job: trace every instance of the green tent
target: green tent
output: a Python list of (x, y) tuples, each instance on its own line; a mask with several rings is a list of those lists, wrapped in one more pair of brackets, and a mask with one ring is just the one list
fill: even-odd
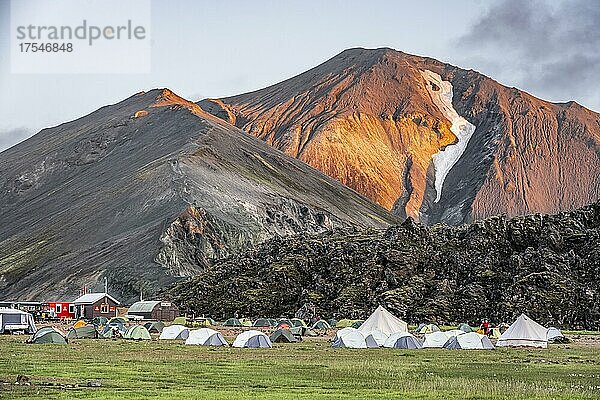
[(235, 318), (230, 318), (223, 323), (223, 326), (228, 327), (241, 327), (242, 325), (241, 321), (239, 319)]
[(276, 343), (274, 342), (283, 343), (294, 343), (298, 341), (289, 329), (279, 329), (274, 332), (273, 333), (270, 337), (271, 342)]
[(108, 323), (108, 319), (107, 318), (102, 316), (98, 316), (98, 317), (93, 318), (92, 323), (94, 325), (97, 327), (103, 326), (107, 324)]
[(339, 320), (336, 324), (336, 328), (342, 328), (351, 327), (351, 326), (354, 322), (354, 320), (346, 319), (341, 319), (343, 320)]
[(313, 330), (326, 330), (331, 329), (331, 327), (327, 321), (323, 320), (318, 320), (320, 321), (315, 322), (312, 327)]
[(96, 339), (100, 336), (97, 330), (94, 325), (87, 325), (82, 327), (76, 328), (71, 328), (65, 337), (68, 339), (82, 339), (87, 338), (92, 339)]
[(120, 322), (122, 324), (127, 324), (125, 323), (129, 322), (128, 318), (124, 317), (113, 317), (107, 322), (109, 323), (116, 322)]
[(471, 326), (465, 323), (463, 323), (458, 326), (458, 330), (462, 330), (463, 332), (468, 333), (473, 332), (473, 330)]
[(330, 326), (331, 328), (332, 326), (332, 328), (337, 326), (338, 321), (335, 319), (330, 319), (327, 321)]
[(172, 323), (172, 325), (184, 325), (184, 327), (187, 323), (187, 318), (183, 316), (181, 316), (176, 318), (175, 318)]
[(316, 332), (310, 328), (302, 328), (304, 329), (304, 333), (303, 336), (315, 337), (319, 335)]
[(278, 321), (276, 319), (270, 318), (268, 320), (271, 326), (272, 327), (276, 327), (278, 325)]
[(68, 344), (66, 339), (61, 332), (54, 328), (48, 327), (47, 328), (43, 328), (36, 332), (26, 343), (39, 344)]
[(356, 329), (360, 328), (360, 327), (364, 321), (365, 320), (358, 320), (354, 321), (351, 325), (351, 327)]
[(201, 318), (195, 321), (194, 322), (194, 326), (203, 327), (208, 327), (213, 325), (216, 323), (210, 318)]
[(146, 328), (144, 326), (140, 325), (135, 325), (130, 327), (129, 327), (124, 336), (125, 339), (134, 340), (151, 340), (151, 338), (150, 334)]
[(293, 318), (290, 320), (294, 327), (307, 327), (306, 323), (301, 319), (297, 318)]
[(301, 326), (298, 327), (290, 327), (290, 329), (291, 333), (295, 336), (304, 336), (308, 328)]
[(256, 320), (252, 326), (255, 327), (271, 327), (271, 324), (269, 320), (265, 318), (260, 318)]
[(156, 322), (147, 322), (144, 326), (148, 331), (150, 333), (161, 333), (165, 326), (164, 322), (160, 321)]

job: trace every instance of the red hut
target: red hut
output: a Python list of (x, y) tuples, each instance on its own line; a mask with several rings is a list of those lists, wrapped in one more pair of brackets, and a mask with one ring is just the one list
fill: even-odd
[(61, 319), (74, 319), (76, 310), (74, 303), (70, 302), (48, 302), (47, 309), (46, 309), (49, 313), (52, 318)]

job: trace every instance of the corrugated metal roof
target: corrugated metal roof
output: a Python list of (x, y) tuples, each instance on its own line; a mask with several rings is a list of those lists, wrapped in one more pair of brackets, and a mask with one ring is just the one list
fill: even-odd
[(115, 303), (119, 304), (121, 303), (107, 293), (89, 293), (80, 297), (73, 301), (73, 303), (78, 304), (91, 304), (95, 303), (105, 297), (105, 296), (109, 298), (115, 302)]
[(151, 312), (156, 305), (160, 304), (160, 301), (139, 301), (135, 303), (128, 309), (128, 314), (136, 313), (147, 313)]

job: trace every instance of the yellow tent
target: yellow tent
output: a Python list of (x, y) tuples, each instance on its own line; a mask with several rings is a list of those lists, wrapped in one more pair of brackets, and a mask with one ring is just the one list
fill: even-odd
[(488, 333), (489, 338), (495, 339), (499, 339), (501, 335), (500, 329), (498, 328), (491, 328), (490, 331), (489, 335)]
[(86, 326), (87, 324), (84, 320), (80, 320), (78, 321), (74, 324), (73, 328), (80, 328)]

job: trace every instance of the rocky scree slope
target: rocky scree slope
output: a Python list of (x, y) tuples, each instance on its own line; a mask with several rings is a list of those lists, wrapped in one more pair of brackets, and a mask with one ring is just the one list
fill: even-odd
[(347, 50), (311, 70), (272, 86), (253, 92), (226, 98), (204, 100), (198, 104), (205, 110), (230, 122), (292, 156), (302, 160), (368, 197), (402, 218), (409, 216), (426, 224), (439, 223), (458, 224), (500, 214), (511, 216), (572, 210), (600, 199), (600, 115), (572, 102), (557, 104), (538, 99), (518, 89), (506, 87), (476, 71), (466, 70), (428, 58), (411, 55), (390, 49), (368, 49), (356, 48)]
[(273, 236), (351, 227), (384, 227), (395, 220), (387, 211), (327, 176), (251, 137), (168, 90), (156, 90), (135, 95), (117, 104), (104, 107), (80, 119), (44, 130), (19, 145), (0, 153), (0, 299), (54, 299), (75, 297), (84, 285), (101, 291), (103, 278), (108, 276), (109, 292), (124, 301), (134, 300), (142, 289), (148, 297), (159, 288), (196, 273), (213, 261)]
[(497, 322), (509, 322), (523, 312), (542, 323), (561, 327), (595, 329), (600, 328), (600, 202), (579, 210), (551, 215), (534, 215), (513, 218), (493, 217), (460, 227), (442, 226), (425, 227), (409, 219), (401, 225), (382, 230), (354, 231), (332, 231), (307, 237), (293, 237), (272, 239), (249, 251), (233, 256), (210, 267), (197, 276), (173, 288), (169, 292), (173, 300), (190, 311), (222, 318), (234, 315), (265, 317), (290, 316), (304, 304), (313, 303), (322, 317), (365, 318), (380, 304), (407, 321), (452, 324), (466, 321), (476, 325), (484, 318)]

